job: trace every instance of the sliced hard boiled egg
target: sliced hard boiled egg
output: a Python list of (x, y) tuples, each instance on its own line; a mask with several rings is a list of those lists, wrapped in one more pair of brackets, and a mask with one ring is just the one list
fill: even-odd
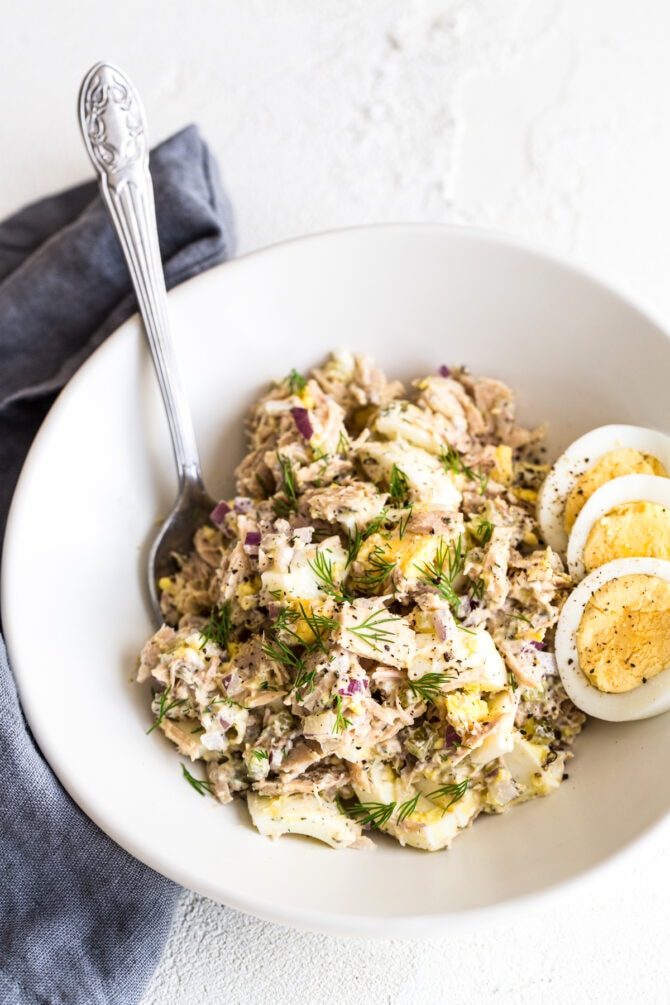
[(596, 428), (572, 443), (555, 463), (542, 486), (538, 498), (537, 517), (544, 539), (555, 551), (564, 553), (567, 547), (569, 533), (582, 507), (597, 488), (614, 478), (634, 474), (669, 476), (670, 470), (670, 437), (660, 432), (642, 427), (614, 424)]
[(601, 566), (581, 581), (564, 604), (556, 629), (555, 651), (558, 668), (566, 692), (576, 706), (589, 715), (611, 721), (635, 720), (657, 715), (670, 709), (670, 562), (651, 558), (628, 558), (613, 561)]
[(571, 577), (577, 582), (596, 568), (616, 559), (635, 557), (646, 557), (670, 560), (670, 479), (651, 475), (626, 475), (607, 482), (593, 492), (578, 515), (569, 537), (567, 551), (567, 561)]

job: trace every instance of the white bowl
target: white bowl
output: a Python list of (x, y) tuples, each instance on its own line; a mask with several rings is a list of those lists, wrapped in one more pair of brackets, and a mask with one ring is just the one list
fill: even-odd
[[(384, 838), (372, 852), (337, 852), (305, 839), (284, 837), (274, 844), (251, 829), (243, 802), (223, 807), (185, 785), (175, 750), (157, 734), (145, 735), (150, 722), (146, 691), (131, 682), (136, 655), (151, 630), (144, 581), (144, 561), (158, 515), (168, 512), (175, 490), (172, 456), (151, 366), (138, 323), (132, 318), (91, 358), (60, 396), (31, 450), (11, 510), (3, 562), (2, 601), (8, 645), (28, 720), (45, 755), (75, 800), (115, 840), (154, 868), (214, 899), (276, 921), (335, 932), (386, 935), (430, 935), (470, 914), (538, 895), (586, 873), (633, 842), (669, 810), (670, 732), (666, 717), (626, 724), (591, 723), (576, 744), (567, 782), (556, 793), (498, 817), (482, 818), (446, 852), (430, 854), (404, 849)], [(670, 373), (670, 340), (648, 319), (605, 286), (571, 268), (503, 239), (436, 226), (395, 226), (336, 232), (272, 248), (215, 269), (175, 290), (170, 296), (173, 325), (194, 413), (206, 479), (214, 493), (231, 493), (233, 464), (242, 456), (244, 411), (271, 379), (316, 363), (334, 346), (370, 352), (391, 375), (409, 379), (434, 371), (443, 363), (467, 364), (474, 373), (499, 377), (518, 391), (521, 419), (529, 424), (549, 422), (552, 455), (589, 428), (617, 421), (668, 430), (667, 380)]]

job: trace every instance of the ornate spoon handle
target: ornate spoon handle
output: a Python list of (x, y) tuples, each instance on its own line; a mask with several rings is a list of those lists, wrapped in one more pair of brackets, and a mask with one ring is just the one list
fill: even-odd
[(140, 100), (131, 82), (123, 72), (111, 64), (101, 62), (93, 66), (83, 81), (79, 98), (79, 118), (84, 141), (91, 160), (99, 176), (100, 190), (123, 250), (148, 338), (167, 414), (181, 488), (187, 480), (201, 483), (200, 465), (192, 422), (186, 398), (179, 378), (169, 329), (166, 291), (158, 242), (153, 191), (149, 169), (149, 157), (144, 114)]

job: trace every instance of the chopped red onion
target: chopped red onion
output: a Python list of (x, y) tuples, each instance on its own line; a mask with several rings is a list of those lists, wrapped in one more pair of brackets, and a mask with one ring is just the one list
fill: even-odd
[(444, 378), (448, 378), (450, 376), (451, 372), (449, 367), (445, 365), (441, 365), (439, 369), (439, 375)]
[(461, 739), (460, 735), (457, 731), (451, 724), (447, 724), (445, 728), (444, 741), (445, 739), (445, 745), (450, 747), (461, 743)]
[(241, 514), (246, 513), (253, 509), (253, 500), (248, 497), (235, 497), (234, 502), (234, 507), (236, 512)]
[(257, 556), (259, 552), (259, 548), (261, 540), (261, 535), (259, 531), (251, 531), (246, 533), (243, 546), (245, 553), (250, 556)]
[(231, 728), (232, 723), (227, 720), (221, 712), (217, 717), (219, 725), (224, 732)]
[(212, 511), (210, 514), (210, 520), (220, 529), (222, 528), (226, 514), (230, 512), (231, 508), (225, 500), (221, 500)]
[(269, 617), (275, 620), (281, 608), (279, 604), (271, 602), (268, 606), (268, 611)]
[(345, 696), (350, 696), (363, 690), (363, 685), (360, 680), (353, 678), (347, 682), (346, 686), (338, 689), (338, 694)]
[(544, 650), (546, 647), (545, 643), (540, 641), (531, 641), (531, 645), (536, 649), (540, 651)]
[(240, 692), (241, 684), (239, 676), (236, 670), (234, 670), (224, 678), (223, 682), (228, 695), (234, 695)]
[(299, 432), (306, 440), (310, 440), (314, 434), (314, 431), (310, 419), (308, 410), (304, 408), (292, 407), (291, 411), (295, 424)]

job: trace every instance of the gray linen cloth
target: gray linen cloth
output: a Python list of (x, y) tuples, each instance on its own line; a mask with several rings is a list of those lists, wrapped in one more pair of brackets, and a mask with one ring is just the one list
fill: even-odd
[[(0, 635), (0, 1003), (51, 1003), (83, 1005), (138, 1002), (158, 961), (169, 930), (178, 888), (124, 852), (92, 823), (63, 791), (38, 749), (23, 716), (3, 641)], [(121, 251), (93, 182), (33, 204), (0, 225), (0, 534), (2, 538), (11, 495), (29, 444), (60, 388), (89, 354), (136, 308)], [(228, 258), (234, 250), (231, 214), (212, 156), (193, 125), (158, 146), (151, 156), (161, 250), (168, 288)]]

